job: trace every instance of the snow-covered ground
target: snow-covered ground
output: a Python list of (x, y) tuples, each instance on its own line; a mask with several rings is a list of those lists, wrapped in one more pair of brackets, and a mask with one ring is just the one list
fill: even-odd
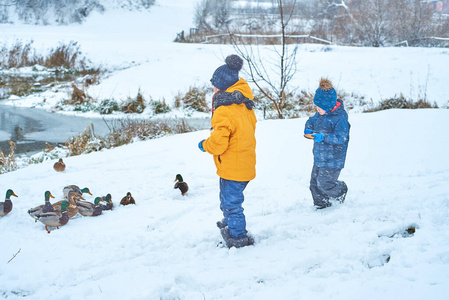
[[(351, 135), (346, 166), (340, 176), (349, 186), (346, 203), (320, 211), (314, 209), (308, 187), (312, 165), (312, 142), (301, 137), (306, 119), (260, 121), (257, 125), (257, 177), (247, 187), (244, 205), (248, 228), (257, 243), (252, 247), (225, 249), (215, 222), (221, 218), (218, 195), (218, 179), (211, 156), (196, 149), (198, 142), (210, 134), (207, 130), (136, 143), (118, 148), (65, 159), (67, 170), (58, 174), (52, 168), (54, 160), (1, 175), (0, 196), (10, 187), (19, 197), (13, 198), (14, 210), (0, 220), (0, 297), (11, 299), (211, 299), (379, 299), (444, 300), (449, 292), (449, 161), (448, 150), (449, 109), (422, 109), (418, 110), (392, 110), (366, 114), (350, 114)], [(46, 49), (64, 41), (77, 40), (88, 58), (117, 71), (88, 92), (97, 97), (134, 97), (139, 89), (155, 98), (164, 97), (168, 101), (179, 91), (194, 85), (207, 84), (213, 72), (233, 50), (229, 46), (215, 45), (173, 44), (176, 33), (191, 26), (195, 0), (165, 0), (146, 13), (127, 13), (118, 11), (92, 17), (84, 24), (59, 27), (39, 27), (24, 25), (0, 25), (0, 40), (10, 42), (20, 39), (34, 39), (34, 45)], [(295, 82), (300, 89), (314, 91), (321, 75), (329, 77), (340, 91), (359, 93), (375, 101), (401, 93), (412, 98), (424, 95), (441, 106), (448, 104), (449, 95), (445, 86), (448, 77), (449, 53), (448, 49), (331, 47), (331, 51), (320, 45), (302, 45), (299, 54), (299, 70)], [(50, 190), (60, 201), (63, 187), (70, 184), (89, 187), (93, 194), (87, 200), (110, 193), (117, 208), (97, 217), (75, 217), (66, 225), (47, 234), (43, 225), (26, 215), (28, 209), (44, 202), (44, 191)], [(191, 189), (184, 198), (173, 188), (175, 176), (180, 172)], [(118, 207), (120, 200), (130, 190), (137, 202), (136, 206)], [(9, 104), (30, 106), (43, 101), (43, 97), (30, 99), (16, 99)], [(404, 233), (410, 226), (417, 230), (411, 237)]]
[[(238, 249), (227, 249), (220, 245), (221, 237), (214, 223), (221, 218), (218, 195), (218, 181), (211, 156), (197, 149), (197, 142), (210, 134), (207, 130), (136, 143), (111, 150), (66, 159), (67, 170), (62, 173), (53, 172), (54, 160), (2, 175), (1, 194), (11, 187), (19, 197), (13, 198), (14, 210), (0, 220), (0, 295), (11, 300), (28, 296), (32, 299), (342, 299), (446, 299), (449, 291), (449, 161), (448, 150), (449, 110), (393, 110), (367, 114), (354, 114), (349, 117), (352, 127), (346, 167), (340, 176), (350, 186), (345, 204), (319, 211), (314, 210), (308, 185), (312, 163), (312, 142), (302, 137), (305, 119), (259, 122), (257, 129), (257, 177), (247, 186), (244, 205), (248, 228), (256, 242), (255, 246)], [(89, 187), (93, 193), (88, 200), (111, 192), (116, 208), (97, 217), (76, 217), (63, 227), (48, 234), (41, 223), (36, 223), (26, 213), (28, 209), (43, 203), (45, 190), (50, 190), (60, 201), (63, 187), (69, 184)], [(191, 189), (185, 197), (173, 188), (176, 173), (181, 173)], [(116, 206), (129, 190), (137, 201), (137, 206)], [(409, 226), (417, 227), (415, 234), (409, 238), (402, 235)]]
[[(146, 99), (164, 100), (171, 105), (174, 101), (174, 96), (181, 92), (186, 92), (189, 87), (208, 85), (213, 72), (219, 66), (224, 63), (224, 57), (236, 51), (230, 45), (186, 44), (172, 43), (178, 33), (184, 30), (188, 33), (193, 24), (194, 8), (197, 1), (191, 0), (162, 0), (148, 12), (128, 12), (113, 10), (103, 14), (95, 13), (85, 23), (68, 26), (60, 26), (0, 25), (0, 39), (6, 43), (14, 43), (17, 39), (25, 41), (34, 40), (33, 46), (44, 51), (56, 46), (61, 42), (77, 41), (83, 54), (94, 63), (114, 72), (97, 85), (91, 86), (87, 92), (95, 99), (115, 99), (119, 101), (136, 97), (139, 90)], [(443, 107), (449, 106), (449, 95), (444, 87), (449, 77), (449, 50), (442, 48), (369, 48), (332, 46), (312, 44), (304, 44), (299, 47), (297, 58), (297, 72), (289, 87), (310, 92), (315, 91), (320, 77), (329, 77), (340, 92), (354, 93), (374, 103), (402, 93), (408, 99), (426, 99)], [(67, 98), (67, 91), (59, 89), (59, 93), (46, 93), (38, 97), (34, 96), (20, 100), (13, 96), (7, 104), (19, 106), (38, 106), (49, 110), (63, 98)], [(267, 49), (260, 49), (268, 68), (271, 61), (279, 59), (271, 47)], [(93, 114), (84, 114), (90, 118)]]

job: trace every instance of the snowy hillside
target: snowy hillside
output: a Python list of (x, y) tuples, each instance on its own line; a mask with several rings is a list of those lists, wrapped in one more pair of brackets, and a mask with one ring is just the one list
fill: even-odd
[[(0, 220), (0, 296), (14, 300), (28, 296), (32, 299), (345, 299), (423, 299), (444, 300), (449, 292), (449, 204), (448, 192), (449, 166), (447, 133), (449, 129), (449, 110), (425, 110), (395, 110), (349, 116), (352, 127), (346, 167), (340, 176), (349, 185), (349, 193), (345, 204), (319, 211), (314, 210), (308, 185), (312, 164), (311, 141), (302, 137), (305, 119), (259, 122), (257, 126), (257, 178), (248, 185), (244, 205), (249, 230), (256, 240), (255, 246), (228, 249), (220, 245), (221, 237), (214, 223), (221, 218), (218, 197), (218, 181), (211, 156), (197, 150), (197, 142), (209, 135), (208, 130), (137, 143), (111, 150), (66, 159), (67, 169), (64, 173), (56, 173), (49, 162), (1, 175), (1, 193), (11, 187), (19, 197), (13, 199), (14, 210)], [(129, 190), (136, 200), (137, 206), (118, 207), (97, 217), (75, 217), (66, 225), (47, 234), (43, 225), (28, 216), (26, 210), (43, 202), (45, 190), (50, 190), (60, 201), (63, 187), (69, 183), (89, 187), (96, 197), (111, 193), (115, 206)], [(176, 173), (182, 174), (191, 189), (184, 198), (173, 187)], [(415, 226), (416, 232), (410, 236), (405, 230)]]
[[(80, 45), (82, 53), (94, 63), (113, 72), (96, 85), (90, 87), (87, 92), (95, 99), (123, 99), (136, 96), (139, 90), (146, 99), (164, 99), (168, 104), (172, 104), (178, 92), (186, 92), (189, 87), (207, 85), (215, 68), (223, 63), (224, 57), (236, 51), (229, 45), (185, 44), (172, 43), (178, 33), (183, 30), (187, 33), (193, 25), (193, 19), (196, 0), (168, 0), (156, 2), (149, 11), (133, 12), (122, 10), (111, 10), (104, 14), (94, 13), (83, 24), (68, 26), (40, 26), (0, 24), (0, 39), (11, 44), (17, 39), (26, 41), (34, 40), (33, 45), (42, 52), (63, 42), (76, 41)], [(449, 103), (449, 96), (443, 87), (449, 76), (449, 50), (442, 48), (369, 48), (332, 46), (313, 44), (304, 44), (299, 47), (297, 58), (298, 70), (291, 83), (290, 88), (314, 92), (321, 77), (329, 77), (340, 92), (353, 93), (375, 103), (381, 100), (402, 94), (409, 100), (427, 99), (431, 104), (435, 102), (441, 107), (447, 107)], [(67, 96), (67, 92), (61, 90), (57, 97), (46, 94), (38, 98), (13, 99), (14, 105), (27, 106), (41, 105), (50, 107)], [(268, 62), (278, 59), (272, 48), (260, 50)]]

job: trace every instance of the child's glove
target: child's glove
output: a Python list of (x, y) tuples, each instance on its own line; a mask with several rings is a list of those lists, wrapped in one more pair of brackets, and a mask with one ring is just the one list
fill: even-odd
[(317, 142), (322, 142), (324, 138), (324, 135), (320, 133), (315, 133), (317, 134), (313, 134), (312, 137), (314, 137), (314, 141)]
[(206, 152), (203, 147), (203, 142), (205, 141), (203, 138), (203, 140), (199, 142), (198, 147), (202, 152)]
[(305, 129), (304, 132), (304, 134), (309, 134), (313, 133), (313, 130), (311, 129)]

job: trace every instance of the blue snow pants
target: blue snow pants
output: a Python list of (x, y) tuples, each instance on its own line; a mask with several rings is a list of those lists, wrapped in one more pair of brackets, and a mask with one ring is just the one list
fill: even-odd
[(341, 196), (347, 192), (347, 187), (344, 181), (339, 181), (338, 178), (342, 169), (327, 168), (325, 167), (318, 167), (314, 164), (312, 171), (310, 184), (310, 188), (315, 206), (320, 207), (325, 207), (329, 206), (329, 200), (337, 198)]
[(243, 238), (247, 236), (246, 223), (245, 217), (243, 213), (243, 209), (242, 204), (244, 200), (243, 192), (247, 185), (248, 181), (243, 182), (239, 181), (225, 180), (227, 179), (220, 178), (220, 209), (222, 210), (224, 218), (222, 222), (223, 224), (228, 226), (230, 233), (232, 238), (238, 239)]

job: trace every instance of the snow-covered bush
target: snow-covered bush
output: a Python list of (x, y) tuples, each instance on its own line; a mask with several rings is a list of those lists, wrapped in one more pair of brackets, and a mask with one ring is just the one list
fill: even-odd
[(390, 109), (409, 109), (430, 108), (438, 108), (438, 106), (435, 102), (432, 106), (427, 100), (423, 99), (416, 101), (406, 99), (402, 92), (400, 95), (387, 99), (382, 100), (379, 104), (371, 108), (365, 110), (362, 112), (372, 112), (385, 110)]
[(141, 113), (145, 110), (146, 106), (146, 104), (145, 100), (139, 89), (137, 96), (135, 97), (137, 98), (132, 98), (130, 97), (121, 104), (121, 108), (122, 112), (129, 113)]
[(163, 100), (151, 100), (150, 103), (153, 113), (156, 114), (166, 113), (170, 111), (170, 109), (169, 105), (166, 104), (165, 99), (161, 99)]
[(3, 151), (1, 149), (0, 152), (0, 174), (1, 174), (13, 171), (17, 169), (18, 167), (16, 162), (14, 153), (15, 149), (15, 144), (14, 142), (10, 140), (9, 142), (10, 146), (10, 152), (8, 155), (4, 155)]
[(112, 127), (111, 131), (105, 136), (100, 136), (95, 133), (94, 128), (92, 124), (87, 127), (84, 132), (75, 137), (68, 139), (65, 144), (68, 150), (68, 156), (73, 156), (116, 147), (131, 143), (136, 140), (145, 140), (152, 139), (171, 134), (184, 133), (194, 131), (195, 129), (187, 124), (184, 120), (174, 121), (155, 121), (126, 119), (116, 120)]
[(65, 144), (69, 152), (69, 156), (73, 156), (91, 152), (98, 151), (104, 148), (107, 148), (105, 141), (95, 134), (94, 127), (92, 123), (79, 135), (71, 138), (67, 140)]
[(118, 103), (118, 102), (113, 99), (105, 99), (101, 101), (98, 107), (98, 112), (99, 110), (100, 114), (111, 114), (115, 111), (120, 111), (120, 107)]
[(180, 93), (175, 97), (175, 107), (181, 107), (188, 110), (192, 110), (202, 112), (206, 112), (211, 111), (206, 101), (206, 94), (212, 89), (205, 87), (190, 87), (188, 91), (184, 94)]

